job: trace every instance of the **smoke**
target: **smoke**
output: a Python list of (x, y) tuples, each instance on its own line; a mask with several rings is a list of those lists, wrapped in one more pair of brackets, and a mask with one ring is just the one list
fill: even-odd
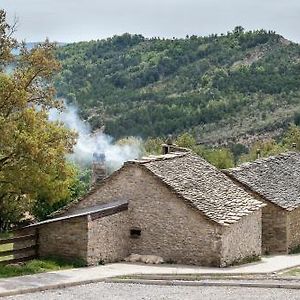
[(111, 172), (120, 168), (124, 162), (131, 159), (135, 159), (141, 156), (143, 151), (141, 140), (137, 138), (133, 138), (122, 144), (115, 143), (112, 137), (101, 132), (92, 133), (90, 125), (79, 118), (77, 107), (65, 105), (66, 109), (62, 112), (52, 109), (49, 114), (49, 121), (59, 121), (64, 123), (67, 128), (75, 130), (78, 134), (77, 143), (74, 148), (74, 153), (69, 156), (71, 160), (81, 165), (90, 165), (93, 159), (93, 153), (101, 154), (105, 154), (105, 162), (107, 169)]

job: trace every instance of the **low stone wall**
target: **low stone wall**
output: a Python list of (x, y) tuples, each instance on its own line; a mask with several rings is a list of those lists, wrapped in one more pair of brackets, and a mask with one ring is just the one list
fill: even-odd
[(123, 211), (112, 215), (101, 218), (95, 220), (89, 219), (88, 226), (88, 246), (87, 259), (88, 265), (96, 265), (100, 263), (113, 262), (122, 260), (130, 254), (129, 247), (129, 236), (128, 215), (128, 211)]
[(250, 261), (255, 258), (261, 256), (261, 251), (262, 239), (261, 235), (262, 229), (261, 216), (262, 212), (260, 210), (255, 212), (250, 215), (244, 217), (236, 223), (228, 227), (225, 227), (222, 236), (222, 250), (221, 265), (224, 266)]
[(287, 244), (288, 252), (300, 251), (300, 208), (298, 208), (290, 212), (288, 212), (288, 218), (287, 216), (288, 222), (287, 220), (288, 226), (288, 242)]
[(41, 257), (45, 257), (53, 255), (69, 258), (78, 258), (82, 259), (86, 262), (87, 254), (87, 233), (88, 227), (87, 216), (82, 217), (74, 218), (46, 224), (39, 227), (39, 254)]

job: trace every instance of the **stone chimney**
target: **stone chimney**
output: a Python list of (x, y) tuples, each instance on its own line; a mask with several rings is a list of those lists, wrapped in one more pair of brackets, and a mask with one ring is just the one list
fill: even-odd
[(95, 153), (93, 154), (92, 171), (92, 185), (96, 185), (102, 181), (107, 175), (107, 172), (105, 162), (105, 154), (103, 153)]
[(258, 149), (256, 151), (256, 157), (257, 159), (261, 158), (261, 151), (262, 150)]
[(170, 135), (168, 135), (168, 139), (167, 137), (165, 144), (162, 145), (162, 154), (167, 154), (171, 152), (171, 146), (173, 145), (172, 136)]
[(173, 144), (172, 137), (170, 134), (166, 140), (166, 143), (162, 145), (162, 154), (168, 154), (174, 152), (187, 152), (191, 151), (190, 149), (182, 147), (176, 146), (178, 145)]

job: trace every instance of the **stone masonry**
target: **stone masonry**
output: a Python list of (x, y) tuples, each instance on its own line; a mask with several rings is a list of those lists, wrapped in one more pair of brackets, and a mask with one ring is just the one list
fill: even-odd
[(165, 261), (210, 266), (225, 266), (249, 256), (259, 256), (261, 252), (261, 227), (260, 210), (250, 216), (246, 216), (239, 222), (230, 226), (222, 226), (210, 220), (194, 208), (189, 205), (175, 193), (170, 190), (161, 180), (138, 166), (132, 164), (124, 167), (107, 180), (86, 198), (75, 206), (69, 209), (68, 213), (76, 212), (76, 210), (102, 203), (107, 203), (124, 198), (129, 201), (128, 214), (128, 235), (131, 228), (140, 230), (140, 237), (129, 237), (129, 252), (132, 253), (157, 255), (163, 257)]
[(41, 257), (45, 257), (53, 255), (69, 258), (78, 258), (86, 261), (87, 253), (87, 239), (88, 221), (86, 216), (76, 218), (59, 221), (39, 226), (39, 254)]
[(267, 205), (262, 210), (262, 241), (263, 253), (271, 254), (280, 253), (288, 253), (300, 250), (300, 192), (299, 188), (300, 184), (300, 153), (296, 152), (286, 152), (278, 155), (260, 159), (250, 163), (243, 164), (238, 167), (230, 169), (224, 171), (235, 183), (241, 186), (254, 197)]
[(125, 257), (126, 257), (130, 254), (129, 247), (129, 236), (128, 215), (128, 211), (119, 212), (119, 213), (104, 217), (93, 220), (89, 217), (88, 227), (87, 258), (86, 258), (88, 265), (95, 265), (103, 263), (110, 262), (121, 261)]

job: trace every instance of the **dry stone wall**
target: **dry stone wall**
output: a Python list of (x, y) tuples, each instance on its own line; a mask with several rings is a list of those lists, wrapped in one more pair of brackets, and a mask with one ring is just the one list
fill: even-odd
[(288, 243), (287, 248), (288, 246), (288, 252), (295, 252), (293, 251), (299, 252), (300, 250), (300, 208), (299, 208), (287, 213), (289, 214), (288, 215), (287, 221), (288, 225)]
[(82, 259), (86, 261), (87, 253), (87, 233), (88, 229), (87, 216), (82, 217), (74, 218), (46, 224), (39, 227), (39, 255), (42, 257), (46, 257), (50, 255), (55, 255), (68, 258), (78, 258)]
[(257, 211), (252, 214), (248, 215), (244, 217), (237, 223), (233, 224), (229, 227), (225, 227), (222, 236), (222, 252), (221, 265), (223, 266), (249, 261), (261, 255), (262, 238), (261, 234), (262, 230), (261, 217), (261, 211)]
[(89, 218), (88, 227), (88, 246), (87, 259), (88, 265), (95, 265), (101, 263), (120, 261), (129, 255), (129, 237), (128, 214), (127, 210), (116, 214), (93, 220)]
[(287, 253), (287, 212), (283, 209), (269, 202), (264, 202), (268, 205), (262, 209), (262, 239), (263, 243), (262, 245), (263, 249), (263, 253), (271, 254), (280, 253)]

